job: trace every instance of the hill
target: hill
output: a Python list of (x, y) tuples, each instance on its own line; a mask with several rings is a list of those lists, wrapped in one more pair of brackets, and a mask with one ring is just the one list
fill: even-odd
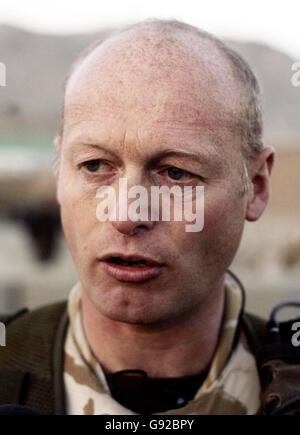
[[(0, 88), (0, 143), (8, 144), (18, 142), (45, 145), (50, 144), (59, 127), (64, 78), (71, 64), (83, 49), (95, 40), (102, 40), (113, 31), (107, 30), (96, 33), (78, 35), (49, 35), (34, 33), (6, 25), (0, 25), (0, 62), (5, 62), (7, 73), (7, 86)], [(233, 41), (227, 41), (230, 45), (243, 55), (256, 72), (264, 90), (264, 113), (266, 140), (276, 145), (293, 146), (300, 143), (300, 125), (299, 121), (300, 89), (292, 86), (291, 81), (292, 72), (290, 68), (296, 59), (292, 59), (287, 55), (271, 47), (261, 44), (249, 42), (245, 43)]]

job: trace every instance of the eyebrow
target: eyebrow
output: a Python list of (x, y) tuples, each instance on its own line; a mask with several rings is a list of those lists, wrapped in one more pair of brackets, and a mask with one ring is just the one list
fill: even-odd
[[(214, 152), (212, 156), (208, 156), (207, 154), (195, 152), (178, 148), (168, 148), (160, 151), (155, 155), (150, 158), (149, 164), (152, 165), (158, 162), (163, 158), (171, 156), (187, 158), (201, 164), (205, 163), (204, 164), (213, 169), (221, 169), (224, 165), (224, 161)], [(106, 148), (105, 145), (98, 143), (92, 143), (90, 144), (86, 143), (78, 143), (77, 146), (81, 146), (90, 147), (94, 148), (99, 149), (111, 155), (120, 161), (120, 157), (113, 151)], [(74, 153), (74, 146), (72, 152)]]
[(181, 157), (188, 158), (201, 164), (204, 164), (210, 168), (215, 169), (220, 169), (224, 166), (224, 162), (215, 152), (210, 156), (206, 155), (208, 154), (194, 152), (192, 151), (184, 150), (180, 148), (172, 148), (163, 150), (151, 159), (152, 164), (157, 162), (163, 158), (169, 156)]
[(77, 149), (80, 147), (90, 147), (101, 150), (108, 154), (112, 155), (114, 158), (119, 159), (120, 159), (117, 155), (117, 154), (110, 150), (105, 147), (104, 145), (95, 143), (90, 143), (92, 144), (86, 143), (72, 143), (70, 147), (70, 152), (73, 154), (75, 154)]
[(200, 162), (202, 162), (207, 159), (207, 157), (201, 156), (202, 155), (195, 152), (194, 152), (177, 148), (172, 148), (168, 149), (165, 149), (161, 151), (155, 156), (153, 158), (155, 161), (160, 159), (166, 156), (175, 155), (175, 156), (191, 158)]

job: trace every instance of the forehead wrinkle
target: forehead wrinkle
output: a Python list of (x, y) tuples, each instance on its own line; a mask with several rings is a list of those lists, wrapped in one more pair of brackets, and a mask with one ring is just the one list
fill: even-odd
[[(133, 143), (137, 153), (140, 146), (154, 147), (156, 142), (164, 145), (172, 143), (184, 144), (188, 148), (192, 143), (196, 146), (201, 146), (205, 141), (205, 146), (210, 148), (217, 153), (221, 150), (217, 147), (222, 147), (231, 140), (227, 123), (205, 122), (201, 119), (191, 123), (186, 123), (182, 121), (165, 120), (157, 120), (153, 122), (144, 121), (139, 127), (136, 122), (128, 126), (126, 122), (122, 123), (112, 116), (112, 123), (107, 124), (108, 119), (102, 119), (101, 117), (84, 119), (73, 119), (67, 126), (65, 135), (66, 143), (80, 142), (90, 144), (105, 143), (112, 148), (115, 144), (120, 148), (131, 150)], [(128, 142), (127, 137), (128, 128), (135, 133)], [(116, 128), (113, 123), (117, 123)], [(185, 135), (180, 135), (181, 131)]]
[[(191, 141), (199, 146), (204, 142), (206, 147), (213, 149), (214, 152), (219, 153), (221, 148), (222, 150), (227, 144), (231, 144), (237, 139), (235, 122), (224, 122), (223, 120), (214, 122), (212, 121), (197, 120), (193, 123), (183, 125), (182, 122), (158, 121), (154, 122), (156, 132), (155, 136), (160, 136), (159, 132), (161, 132), (164, 136), (169, 133), (170, 141), (175, 134), (176, 142), (186, 143)], [(188, 135), (181, 139), (180, 134), (181, 131)]]
[[(65, 118), (69, 128), (77, 125), (81, 123), (89, 122), (93, 123), (102, 122), (109, 120), (124, 124), (133, 124), (139, 121), (146, 125), (150, 119), (155, 128), (161, 128), (173, 130), (179, 129), (186, 130), (206, 129), (209, 130), (218, 128), (223, 130), (227, 129), (230, 131), (236, 130), (236, 118), (232, 114), (225, 110), (218, 112), (213, 111), (213, 107), (209, 108), (204, 105), (199, 105), (197, 109), (191, 102), (184, 102), (172, 101), (162, 101), (161, 105), (144, 107), (137, 106), (131, 111), (125, 106), (120, 105), (116, 107), (115, 105), (101, 104), (68, 103), (65, 109)], [(142, 122), (143, 116), (145, 114), (145, 118)], [(151, 119), (148, 115), (151, 114)]]
[(160, 120), (158, 119), (154, 121), (155, 127), (159, 129), (170, 130), (181, 130), (194, 132), (209, 131), (216, 128), (224, 130), (233, 131), (236, 127), (236, 122), (229, 116), (224, 116), (224, 114), (219, 117), (215, 116), (213, 119), (209, 116), (205, 116), (201, 115), (196, 116), (190, 115), (192, 116), (178, 117), (176, 118), (172, 117), (165, 119)]
[(94, 119), (101, 118), (101, 115), (117, 117), (125, 119), (125, 116), (121, 116), (121, 114), (126, 114), (125, 105), (119, 105), (119, 110), (116, 111), (117, 106), (113, 104), (109, 104), (109, 102), (105, 101), (105, 104), (98, 104), (92, 101), (87, 101), (83, 103), (71, 102), (73, 101), (65, 103), (64, 114), (66, 119), (68, 115), (77, 119), (79, 118), (87, 119), (90, 115)]
[(111, 136), (113, 127), (112, 123), (118, 123), (118, 129), (125, 129), (125, 119), (120, 115), (114, 113), (113, 110), (109, 110), (105, 108), (101, 112), (92, 110), (92, 108), (85, 110), (85, 105), (74, 105), (70, 106), (70, 111), (66, 111), (67, 116), (66, 117), (63, 135), (64, 138), (68, 137), (68, 141), (74, 141), (73, 137), (77, 135), (83, 136), (88, 143), (90, 134), (95, 137), (96, 134), (103, 132), (103, 127), (105, 127), (106, 135), (107, 135), (109, 131), (109, 136)]

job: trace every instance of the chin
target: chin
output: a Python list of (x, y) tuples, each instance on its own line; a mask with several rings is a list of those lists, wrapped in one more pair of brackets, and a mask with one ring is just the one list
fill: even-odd
[(136, 325), (143, 325), (158, 324), (172, 320), (181, 315), (184, 307), (184, 302), (174, 295), (170, 295), (171, 291), (166, 293), (161, 291), (161, 287), (151, 288), (147, 285), (143, 286), (125, 283), (112, 285), (109, 283), (100, 289), (98, 285), (94, 283), (92, 289), (89, 293), (89, 298), (99, 313), (108, 319), (113, 321)]
[(153, 307), (150, 310), (149, 306), (145, 308), (145, 304), (138, 305), (135, 300), (134, 304), (127, 303), (129, 301), (117, 303), (116, 300), (112, 301), (107, 301), (105, 302), (97, 300), (94, 304), (99, 312), (105, 317), (113, 321), (118, 322), (135, 325), (146, 325), (158, 323), (171, 318), (170, 313), (163, 313), (160, 307)]

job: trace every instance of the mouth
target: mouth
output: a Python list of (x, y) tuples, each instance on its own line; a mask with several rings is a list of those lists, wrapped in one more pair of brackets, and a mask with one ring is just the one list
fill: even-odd
[(150, 258), (143, 257), (136, 255), (127, 256), (116, 254), (103, 257), (100, 261), (103, 262), (106, 272), (111, 276), (119, 281), (134, 282), (141, 282), (156, 278), (161, 272), (162, 264)]

